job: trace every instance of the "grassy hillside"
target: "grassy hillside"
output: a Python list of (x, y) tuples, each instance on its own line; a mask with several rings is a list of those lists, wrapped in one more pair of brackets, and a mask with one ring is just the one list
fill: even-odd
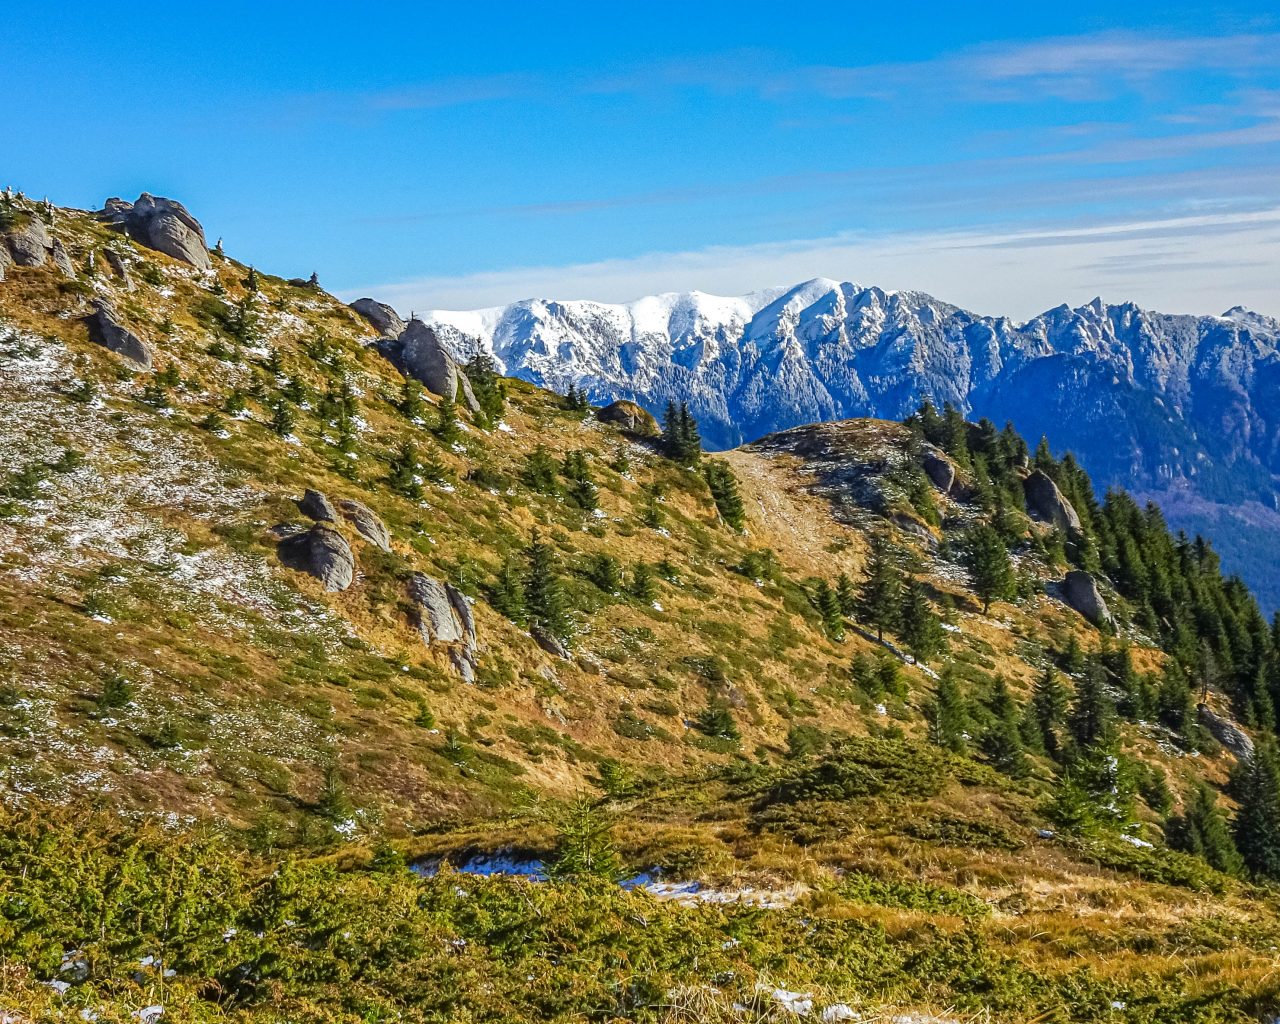
[[(1070, 464), (1044, 463), (1084, 520), (1074, 536), (1025, 516), (1017, 479), (1038, 464), (976, 426), (860, 421), (796, 429), (711, 460), (606, 424), (578, 401), (472, 371), (487, 408), (475, 415), (408, 382), (367, 323), (318, 287), (268, 276), (219, 253), (207, 274), (139, 246), (81, 213), (16, 202), (18, 215), (48, 217), (77, 269), (9, 268), (0, 293), (0, 737), (2, 1009), (16, 1020), (128, 1020), (161, 1005), (165, 1020), (723, 1019), (917, 1012), (949, 1019), (1163, 1021), (1264, 1019), (1280, 1007), (1274, 967), (1280, 922), (1264, 861), (1228, 862), (1178, 825), (1208, 782), (1227, 821), (1246, 792), (1245, 772), (1195, 716), (1200, 682), (1217, 716), (1242, 719), (1262, 751), (1273, 720), (1268, 629), (1206, 555), (1181, 548), (1149, 517), (1140, 530), (1120, 498), (1099, 505)], [(311, 525), (297, 503), (307, 488), (365, 504), (389, 529), (387, 551), (338, 518), (358, 568), (352, 586), (333, 593), (287, 558), (281, 541)], [(424, 642), (411, 584), (416, 572), (450, 584), (469, 600), (477, 635), (475, 679), (458, 673), (448, 644)], [(91, 342), (83, 318), (101, 296), (154, 354), (146, 373)], [(1061, 578), (1072, 563), (1092, 570), (1117, 620), (1101, 632), (1061, 600)], [(985, 528), (1012, 557), (1003, 584), (976, 594), (973, 544)], [(935, 444), (961, 483), (944, 495), (921, 468)], [(1037, 717), (1048, 685), (1062, 692), (1058, 716)], [(546, 588), (564, 600), (562, 623), (537, 604)], [(528, 877), (457, 875), (488, 864)], [(912, 594), (919, 636), (904, 623)]]

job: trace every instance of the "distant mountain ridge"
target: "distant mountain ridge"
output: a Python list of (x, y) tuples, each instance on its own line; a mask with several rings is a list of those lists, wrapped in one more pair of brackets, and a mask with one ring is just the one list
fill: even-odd
[(780, 429), (811, 422), (865, 416), (901, 418), (927, 396), (939, 404), (949, 401), (968, 416), (1012, 421), (1025, 436), (1047, 436), (1056, 450), (1072, 449), (1096, 480), (1151, 496), (1177, 493), (1188, 527), (1204, 527), (1227, 553), (1250, 551), (1248, 563), (1234, 562), (1268, 607), (1280, 607), (1280, 517), (1275, 490), (1280, 471), (1280, 320), (1237, 307), (1219, 316), (1168, 315), (1125, 304), (1061, 305), (1025, 322), (979, 315), (920, 292), (894, 291), (819, 278), (792, 287), (727, 298), (695, 292), (655, 295), (624, 304), (534, 299), (472, 312), (432, 311), (423, 317), (459, 357), (489, 351), (510, 374), (561, 390), (573, 383), (598, 400), (630, 398), (659, 414), (668, 400), (688, 400), (709, 446), (725, 449)]

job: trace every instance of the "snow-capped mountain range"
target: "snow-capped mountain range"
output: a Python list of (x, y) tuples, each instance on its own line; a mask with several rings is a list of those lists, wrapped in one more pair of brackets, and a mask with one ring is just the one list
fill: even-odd
[[(423, 317), (457, 356), (489, 351), (508, 373), (564, 391), (573, 382), (599, 401), (633, 398), (659, 415), (669, 399), (689, 401), (709, 447), (728, 448), (775, 430), (809, 422), (859, 416), (903, 417), (928, 395), (939, 405), (948, 400), (969, 416), (1012, 421), (1025, 436), (1047, 436), (1055, 450), (1073, 449), (1097, 481), (1163, 497), (1188, 525), (1247, 513), (1249, 529), (1264, 529), (1280, 566), (1280, 524), (1275, 489), (1280, 470), (1280, 321), (1238, 307), (1218, 316), (1167, 315), (1096, 300), (1078, 308), (1059, 306), (1023, 323), (973, 313), (923, 294), (817, 278), (794, 287), (725, 298), (697, 292), (662, 294), (623, 304), (533, 299), (498, 308), (466, 312), (435, 310)], [(1208, 531), (1230, 556), (1239, 539), (1220, 526)], [(1280, 605), (1280, 588), (1241, 565), (1258, 589), (1274, 588), (1273, 606)]]

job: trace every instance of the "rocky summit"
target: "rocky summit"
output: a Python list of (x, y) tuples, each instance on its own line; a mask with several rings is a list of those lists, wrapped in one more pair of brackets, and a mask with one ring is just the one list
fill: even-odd
[[(750, 300), (666, 299), (618, 309), (548, 302), (475, 337), (443, 314), (404, 322), (374, 299), (347, 306), (310, 279), (270, 273), (217, 248), (181, 203), (151, 196), (81, 212), (4, 194), (0, 207), (0, 943), (3, 1020), (192, 1022), (569, 1021), (1247, 1022), (1280, 1013), (1280, 772), (1273, 738), (1280, 704), (1280, 631), (1206, 540), (1173, 532), (1159, 506), (1094, 484), (1081, 460), (1038, 442), (1037, 423), (1092, 380), (1076, 436), (1109, 426), (1124, 465), (1192, 484), (1191, 466), (1233, 466), (1203, 423), (1248, 423), (1251, 439), (1267, 434), (1274, 323), (1238, 314), (1207, 322), (1102, 306), (1056, 311), (1025, 326), (978, 318), (925, 297), (824, 283)], [(1031, 435), (966, 415), (1018, 400)], [(1168, 451), (1143, 440), (1157, 422), (1169, 425)]]

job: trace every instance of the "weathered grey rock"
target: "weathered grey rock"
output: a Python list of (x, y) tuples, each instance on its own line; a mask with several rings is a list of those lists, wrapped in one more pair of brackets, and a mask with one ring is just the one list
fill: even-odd
[(121, 253), (109, 247), (104, 250), (105, 259), (115, 276), (120, 279), (122, 287), (127, 291), (132, 292), (134, 288), (128, 266)]
[(436, 395), (457, 400), (473, 412), (478, 410), (479, 406), (466, 376), (431, 327), (416, 319), (410, 322), (400, 336), (401, 354), (406, 370)]
[(1081, 522), (1075, 509), (1063, 495), (1054, 481), (1042, 471), (1037, 469), (1030, 473), (1022, 482), (1028, 511), (1034, 517), (1042, 521), (1050, 523), (1066, 533), (1079, 533), (1081, 529)]
[(439, 644), (448, 645), (451, 663), (466, 682), (474, 681), (476, 662), (476, 632), (471, 610), (464, 596), (450, 584), (441, 582), (423, 573), (414, 573), (409, 582), (410, 595), (416, 606), (419, 631), (427, 645)]
[(564, 660), (571, 660), (571, 654), (567, 647), (560, 639), (540, 628), (535, 626), (530, 632), (535, 641), (544, 651)]
[(327, 496), (321, 492), (309, 488), (304, 491), (304, 495), (298, 502), (299, 509), (311, 519), (321, 522), (331, 522), (336, 523), (338, 519), (337, 511)]
[(368, 541), (385, 551), (390, 552), (391, 548), (390, 544), (391, 538), (389, 530), (377, 514), (360, 502), (345, 498), (339, 504), (342, 514), (351, 521), (358, 533)]
[(134, 204), (118, 198), (108, 199), (98, 218), (119, 228), (143, 245), (203, 270), (212, 266), (202, 226), (179, 202), (161, 197), (156, 197), (144, 192)]
[(28, 215), (26, 223), (6, 233), (4, 240), (15, 264), (22, 267), (32, 267), (44, 265), (47, 259), (51, 241), (45, 224), (39, 216)]
[(350, 308), (372, 324), (384, 337), (399, 337), (405, 330), (407, 325), (393, 308), (366, 296), (350, 303)]
[(355, 579), (355, 559), (349, 544), (341, 533), (329, 526), (318, 523), (307, 531), (282, 541), (280, 547), (282, 559), (288, 564), (318, 578), (329, 592), (345, 591)]
[(0, 239), (0, 282), (5, 281), (7, 268), (12, 265), (12, 258), (9, 254), (8, 247), (4, 244), (2, 239)]
[(1066, 603), (1099, 628), (1114, 626), (1114, 619), (1091, 574), (1082, 570), (1070, 570), (1062, 583), (1062, 591)]
[(662, 432), (655, 417), (635, 402), (624, 400), (618, 400), (597, 411), (596, 418), (601, 422), (616, 424), (626, 431), (644, 437), (656, 437)]
[(76, 275), (75, 267), (68, 252), (60, 239), (55, 238), (52, 242), (51, 249), (51, 256), (54, 266), (67, 277), (74, 279)]
[(937, 489), (944, 494), (951, 495), (957, 483), (957, 475), (955, 467), (950, 460), (933, 449), (925, 448), (922, 455), (923, 467), (927, 476)]
[(1199, 704), (1197, 710), (1198, 720), (1220, 744), (1241, 760), (1248, 759), (1253, 755), (1254, 745), (1252, 739), (1236, 724), (1229, 719), (1217, 714), (1204, 704)]
[(908, 515), (896, 512), (891, 518), (892, 522), (905, 533), (918, 540), (930, 550), (935, 550), (938, 546), (938, 540), (928, 528), (922, 523)]
[(150, 369), (152, 365), (152, 355), (146, 344), (134, 334), (119, 323), (114, 308), (105, 299), (96, 299), (93, 303), (93, 312), (85, 320), (91, 341), (106, 348), (142, 369)]

